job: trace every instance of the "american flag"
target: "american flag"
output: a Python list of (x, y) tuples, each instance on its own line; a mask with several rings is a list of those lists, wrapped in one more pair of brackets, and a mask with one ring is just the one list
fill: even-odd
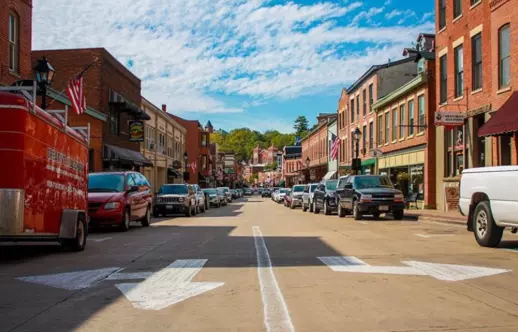
[(338, 156), (341, 140), (340, 138), (333, 134), (332, 135), (332, 142), (330, 156), (331, 160), (334, 160), (338, 158)]
[(197, 166), (197, 162), (195, 161), (191, 163), (191, 168), (194, 174), (196, 172)]
[(79, 115), (85, 112), (87, 107), (86, 104), (86, 100), (84, 95), (83, 76), (81, 75), (69, 81), (67, 88), (67, 94), (72, 104), (72, 106), (76, 113)]

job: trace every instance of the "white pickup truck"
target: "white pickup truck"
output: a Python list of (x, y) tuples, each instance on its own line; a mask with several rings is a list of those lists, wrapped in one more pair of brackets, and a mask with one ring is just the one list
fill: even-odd
[(485, 247), (496, 247), (500, 242), (505, 227), (511, 227), (514, 234), (518, 229), (518, 166), (499, 166), (497, 167), (488, 167), (467, 169), (463, 171), (460, 186), (459, 210), (464, 216), (468, 216), (467, 227), (469, 231), (473, 231), (478, 244)]

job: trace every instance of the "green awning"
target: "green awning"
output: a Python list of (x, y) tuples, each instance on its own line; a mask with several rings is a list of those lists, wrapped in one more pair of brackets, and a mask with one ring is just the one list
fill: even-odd
[(364, 166), (368, 166), (375, 165), (376, 159), (372, 158), (373, 159), (362, 160), (361, 165)]

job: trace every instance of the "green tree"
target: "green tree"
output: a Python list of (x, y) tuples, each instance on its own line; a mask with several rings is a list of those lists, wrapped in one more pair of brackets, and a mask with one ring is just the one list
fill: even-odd
[(309, 124), (307, 118), (304, 116), (298, 116), (295, 121), (294, 130), (295, 128), (295, 135), (298, 136), (302, 137), (306, 135), (309, 129)]

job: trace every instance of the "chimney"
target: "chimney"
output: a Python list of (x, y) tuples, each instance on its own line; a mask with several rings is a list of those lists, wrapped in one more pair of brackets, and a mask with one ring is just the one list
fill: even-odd
[(165, 112), (167, 112), (167, 105), (166, 104), (162, 104), (162, 110)]

